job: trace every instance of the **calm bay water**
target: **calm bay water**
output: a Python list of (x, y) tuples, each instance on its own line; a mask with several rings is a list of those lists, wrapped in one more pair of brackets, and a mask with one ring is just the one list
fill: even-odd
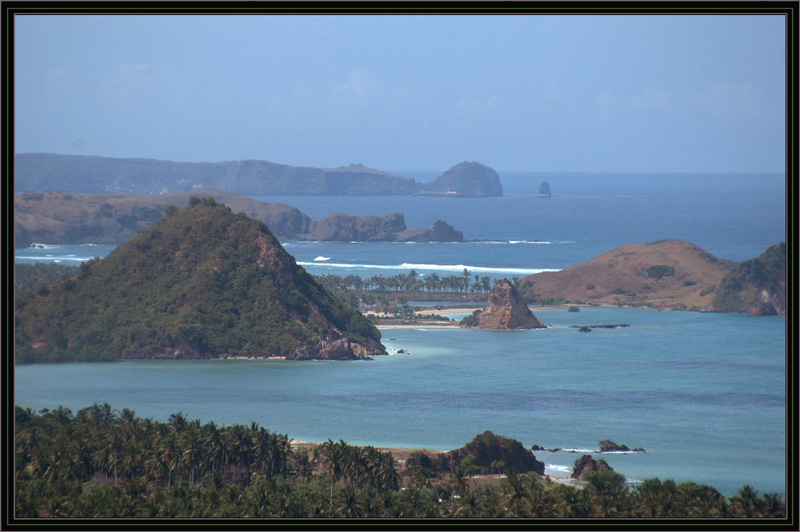
[[(645, 454), (603, 455), (612, 466), (633, 481), (653, 477), (709, 483), (729, 495), (746, 483), (761, 491), (785, 492), (785, 318), (587, 307), (577, 314), (559, 310), (533, 310), (551, 329), (505, 332), (462, 330), (387, 329), (382, 334), (389, 351), (409, 350), (370, 362), (216, 361), (129, 361), (117, 363), (19, 366), (15, 371), (16, 404), (37, 409), (62, 405), (75, 409), (104, 401), (162, 421), (178, 410), (193, 418), (227, 424), (258, 422), (264, 427), (304, 440), (344, 439), (357, 444), (414, 446), (443, 449), (459, 447), (486, 429), (520, 440), (526, 445), (594, 450), (604, 438), (651, 451)], [(408, 227), (429, 226), (440, 217), (464, 232), (466, 239), (493, 241), (446, 244), (286, 243), (286, 249), (311, 272), (366, 275), (406, 273), (412, 268), (423, 274), (453, 275), (466, 267), (475, 273), (498, 278), (568, 267), (624, 244), (679, 238), (695, 243), (720, 258), (745, 261), (785, 238), (784, 179), (775, 175), (694, 176), (501, 174), (507, 195), (500, 198), (369, 197), (258, 197), (288, 203), (319, 219), (336, 211), (359, 215), (404, 212)], [(16, 250), (17, 261), (58, 260), (72, 264), (112, 250), (102, 246), (57, 246), (52, 248)], [(553, 474), (563, 474), (581, 454), (537, 453)], [(581, 334), (567, 325), (627, 323), (633, 326)], [(548, 179), (554, 197), (536, 198), (539, 182)]]

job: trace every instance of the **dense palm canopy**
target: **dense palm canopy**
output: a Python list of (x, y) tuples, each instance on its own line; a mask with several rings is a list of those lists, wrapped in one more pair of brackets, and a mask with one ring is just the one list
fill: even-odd
[[(459, 452), (439, 453), (434, 458), (415, 452), (402, 465), (389, 453), (330, 440), (315, 447), (313, 452), (294, 446), (288, 436), (271, 432), (257, 424), (224, 426), (187, 419), (182, 413), (174, 413), (166, 423), (140, 418), (131, 410), (95, 404), (74, 414), (67, 408), (34, 412), (17, 406), (15, 414), (14, 517), (105, 517), (359, 517), (420, 518), (525, 517), (562, 518), (603, 517), (670, 518), (770, 518), (786, 516), (786, 504), (779, 494), (760, 495), (748, 485), (728, 500), (711, 486), (649, 479), (631, 490), (622, 476), (612, 471), (592, 472), (584, 489), (556, 483), (533, 472), (522, 474), (507, 466), (504, 475), (488, 475), (504, 465), (496, 459), (490, 467), (480, 466), (483, 457)], [(479, 449), (476, 443), (506, 440), (484, 432), (463, 449)], [(487, 445), (486, 452), (497, 454), (503, 449)]]

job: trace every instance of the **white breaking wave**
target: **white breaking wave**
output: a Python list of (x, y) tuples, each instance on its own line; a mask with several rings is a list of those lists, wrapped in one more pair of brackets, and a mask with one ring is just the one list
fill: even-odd
[(545, 468), (553, 471), (560, 472), (571, 473), (573, 469), (571, 466), (560, 465), (554, 464), (545, 464)]
[(565, 448), (560, 450), (563, 452), (591, 454), (594, 453), (600, 453), (599, 449), (581, 449)]
[(44, 261), (50, 261), (59, 262), (63, 260), (70, 261), (75, 261), (84, 262), (93, 259), (90, 257), (60, 256), (54, 256), (50, 255), (44, 256), (23, 256), (19, 255), (15, 258), (22, 259)]
[[(330, 263), (326, 262), (323, 266), (332, 268), (355, 269), (398, 270), (421, 270), (444, 271), (461, 272), (465, 269), (472, 273), (474, 272), (491, 273), (503, 273), (529, 275), (542, 272), (552, 272), (559, 271), (559, 269), (527, 268), (515, 268), (489, 267), (465, 265), (451, 265), (429, 264), (405, 263), (398, 265), (351, 264), (341, 263)], [(313, 262), (297, 262), (298, 265), (305, 266), (309, 266), (320, 265)]]

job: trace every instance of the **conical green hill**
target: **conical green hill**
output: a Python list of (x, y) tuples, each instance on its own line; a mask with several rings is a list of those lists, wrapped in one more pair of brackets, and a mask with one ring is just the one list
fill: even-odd
[(185, 209), (169, 208), (167, 216), (118, 247), (104, 259), (83, 264), (77, 277), (56, 283), (49, 288), (18, 295), (15, 302), (15, 359), (19, 362), (43, 362), (109, 360), (129, 358), (209, 358), (230, 356), (281, 357), (292, 359), (356, 359), (386, 353), (378, 331), (369, 321), (325, 290), (288, 254), (264, 224), (208, 199), (193, 198)]

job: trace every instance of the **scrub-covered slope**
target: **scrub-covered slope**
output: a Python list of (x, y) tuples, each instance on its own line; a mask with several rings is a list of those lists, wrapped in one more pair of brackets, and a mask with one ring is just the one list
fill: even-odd
[(118, 247), (104, 259), (82, 265), (79, 275), (33, 294), (29, 292), (16, 298), (16, 361), (33, 362), (87, 360), (111, 360), (123, 358), (211, 358), (229, 355), (280, 356), (292, 359), (355, 359), (385, 353), (378, 329), (319, 285), (296, 263), (262, 222), (238, 214), (209, 198), (192, 198), (187, 208), (169, 208), (167, 216)]

